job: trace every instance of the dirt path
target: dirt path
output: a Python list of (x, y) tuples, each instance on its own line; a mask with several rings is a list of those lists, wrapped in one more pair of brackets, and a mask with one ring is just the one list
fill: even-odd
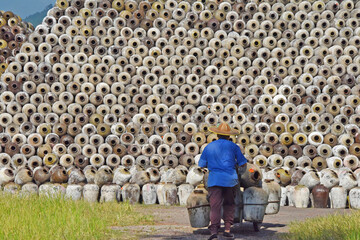
[[(187, 211), (185, 207), (167, 207), (151, 206), (144, 209), (140, 207), (139, 210), (142, 211), (146, 210), (150, 214), (154, 216), (155, 224), (147, 226), (134, 226), (123, 228), (112, 228), (124, 232), (129, 233), (129, 239), (139, 239), (156, 240), (160, 239), (167, 240), (173, 239), (196, 240), (206, 240), (209, 236), (209, 232), (206, 228), (202, 229), (194, 229), (190, 227)], [(340, 213), (347, 213), (352, 210), (320, 209), (315, 209), (311, 208), (305, 209), (299, 209), (291, 207), (282, 207), (278, 214), (265, 216), (264, 221), (259, 232), (254, 232), (252, 223), (246, 222), (234, 225), (231, 231), (235, 234), (235, 239), (253, 240), (260, 239), (271, 239), (276, 240), (280, 234), (288, 231), (288, 224), (292, 221), (302, 221), (308, 218), (327, 215), (337, 212)]]

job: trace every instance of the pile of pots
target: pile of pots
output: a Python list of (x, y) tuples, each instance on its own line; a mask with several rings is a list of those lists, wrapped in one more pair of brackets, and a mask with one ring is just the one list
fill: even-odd
[(38, 167), (34, 170), (35, 174), (33, 183), (31, 172), (25, 168), (20, 169), (16, 176), (6, 168), (0, 169), (0, 178), (7, 180), (0, 182), (2, 186), (1, 190), (5, 193), (21, 195), (26, 194), (33, 194), (50, 197), (63, 197), (75, 200), (83, 200), (91, 202), (127, 201), (132, 204), (136, 203), (170, 205), (186, 205), (187, 198), (197, 185), (198, 186), (203, 181), (204, 173), (207, 171), (194, 166), (190, 169), (190, 173), (186, 175), (181, 167), (174, 169), (169, 169), (163, 166), (160, 171), (169, 171), (160, 179), (160, 172), (155, 168), (144, 170), (135, 166), (129, 170), (125, 167), (116, 169), (114, 173), (109, 167), (105, 166), (96, 171), (90, 168), (86, 169), (85, 174), (81, 171), (75, 168), (69, 170), (69, 178), (67, 178), (67, 172), (59, 167), (54, 167), (49, 171), (42, 167)]
[[(238, 144), (249, 161), (261, 168), (264, 176), (277, 182), (298, 170), (308, 172), (331, 170), (337, 171), (340, 187), (348, 175), (338, 173), (345, 167), (355, 174), (359, 166), (360, 148), (360, 59), (358, 55), (360, 44), (360, 1), (331, 1), (268, 0), (262, 1), (212, 0), (204, 1), (156, 0), (146, 1), (124, 0), (57, 0), (55, 5), (22, 45), (0, 78), (0, 183), (6, 190), (8, 183), (13, 186), (60, 184), (97, 185), (99, 189), (111, 183), (122, 187), (137, 183), (137, 191), (147, 184), (170, 183), (178, 186), (185, 184), (197, 185), (204, 172), (196, 167), (196, 163), (207, 144), (217, 139), (216, 135), (209, 132), (209, 126), (225, 121), (242, 133), (231, 139)], [(1, 13), (1, 20), (12, 21), (9, 14)], [(305, 173), (304, 179), (295, 184), (304, 184), (308, 178)]]
[(10, 63), (15, 61), (15, 57), (20, 51), (22, 44), (27, 41), (28, 35), (33, 32), (34, 28), (32, 24), (23, 21), (20, 17), (9, 11), (0, 11), (0, 77), (6, 71), (7, 67)]
[(311, 167), (302, 168), (298, 167), (293, 169), (287, 169), (281, 168), (269, 171), (264, 173), (268, 179), (272, 179), (281, 185), (281, 205), (294, 206), (298, 208), (316, 207), (323, 208), (331, 207), (332, 208), (345, 208), (349, 207), (359, 209), (360, 196), (358, 193), (360, 189), (359, 186), (359, 170), (352, 171), (351, 169), (344, 167), (337, 169), (324, 169), (319, 171)]

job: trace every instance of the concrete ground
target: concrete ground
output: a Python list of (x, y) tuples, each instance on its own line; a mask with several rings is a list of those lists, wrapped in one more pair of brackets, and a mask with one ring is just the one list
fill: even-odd
[[(146, 211), (154, 216), (155, 224), (147, 226), (133, 226), (121, 228), (113, 227), (113, 229), (124, 232), (126, 236), (129, 232), (129, 239), (137, 239), (156, 240), (160, 239), (165, 240), (175, 239), (192, 240), (203, 240), (208, 239), (210, 233), (207, 228), (201, 229), (195, 229), (191, 228), (186, 208), (177, 206), (173, 207), (167, 207), (151, 206), (146, 208)], [(254, 231), (252, 223), (248, 222), (234, 225), (231, 231), (235, 235), (235, 239), (253, 240), (262, 239), (279, 239), (279, 235), (286, 233), (288, 230), (288, 224), (293, 221), (303, 221), (309, 218), (337, 213), (348, 213), (352, 211), (348, 209), (317, 209), (311, 208), (303, 209), (299, 209), (292, 207), (282, 207), (279, 213), (275, 215), (266, 215), (262, 224), (259, 232)], [(219, 239), (227, 239), (220, 236)]]

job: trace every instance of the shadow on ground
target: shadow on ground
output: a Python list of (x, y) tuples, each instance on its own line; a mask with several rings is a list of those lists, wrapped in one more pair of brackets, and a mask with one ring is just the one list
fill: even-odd
[[(262, 224), (259, 232), (254, 231), (252, 223), (245, 222), (243, 223), (234, 225), (231, 230), (235, 237), (235, 239), (244, 239), (248, 240), (255, 239), (278, 239), (277, 235), (278, 235), (276, 230), (270, 230), (276, 228), (276, 229), (285, 227), (285, 224), (278, 224), (266, 223)], [(186, 233), (174, 231), (170, 225), (170, 231), (162, 233), (157, 232), (156, 234), (141, 235), (139, 239), (147, 239), (145, 240), (153, 239), (174, 240), (178, 239), (185, 240), (193, 240), (197, 239), (202, 240), (208, 239), (210, 235), (210, 231), (207, 229), (197, 229), (191, 232), (190, 227)], [(222, 233), (225, 229), (222, 227), (219, 234), (219, 239), (230, 239), (228, 238), (222, 237)]]
[[(154, 215), (154, 225), (148, 225), (121, 227), (112, 227), (113, 230), (119, 231), (133, 238), (131, 239), (162, 240), (181, 239), (188, 240), (207, 240), (211, 234), (207, 228), (201, 229), (194, 229), (190, 227), (190, 222), (188, 217), (187, 208), (179, 206), (166, 207), (152, 206), (145, 208), (147, 213)], [(254, 240), (279, 240), (282, 235), (287, 233), (289, 229), (288, 224), (293, 221), (303, 221), (309, 218), (336, 213), (348, 213), (349, 209), (317, 209), (311, 208), (303, 209), (299, 209), (292, 207), (282, 207), (277, 215), (266, 215), (262, 224), (259, 232), (255, 232), (251, 222), (245, 222), (233, 226), (231, 231), (235, 235), (235, 239)], [(222, 238), (222, 233), (219, 234), (219, 239), (229, 239), (227, 238)], [(138, 207), (138, 211), (146, 211), (142, 208)], [(222, 227), (221, 231), (224, 231)]]

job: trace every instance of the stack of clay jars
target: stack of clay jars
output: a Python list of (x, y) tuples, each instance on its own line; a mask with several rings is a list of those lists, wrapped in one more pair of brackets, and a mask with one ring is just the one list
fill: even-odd
[(196, 186), (204, 173), (196, 165), (202, 151), (208, 143), (218, 138), (208, 131), (209, 126), (225, 121), (240, 131), (241, 135), (232, 138), (241, 148), (248, 160), (261, 168), (264, 175), (272, 175), (278, 178), (312, 167), (318, 170), (345, 168), (350, 173), (359, 167), (360, 145), (359, 127), (360, 123), (360, 58), (357, 53), (360, 46), (360, 2), (350, 0), (334, 1), (266, 0), (262, 1), (226, 0), (185, 1), (83, 0), (58, 0), (41, 23), (29, 37), (1, 77), (0, 100), (0, 142), (3, 151), (0, 156), (0, 182), (4, 185), (11, 183), (22, 185), (31, 182), (37, 184), (86, 184), (96, 192), (108, 184), (124, 187), (128, 183), (140, 193), (146, 184), (172, 184), (172, 188), (185, 184)]
[(31, 23), (23, 22), (21, 18), (13, 13), (9, 11), (5, 12), (6, 11), (0, 11), (0, 77), (4, 73), (7, 67), (10, 63), (15, 61), (16, 54), (20, 52), (21, 45), (27, 40), (28, 35), (33, 32), (34, 28)]

